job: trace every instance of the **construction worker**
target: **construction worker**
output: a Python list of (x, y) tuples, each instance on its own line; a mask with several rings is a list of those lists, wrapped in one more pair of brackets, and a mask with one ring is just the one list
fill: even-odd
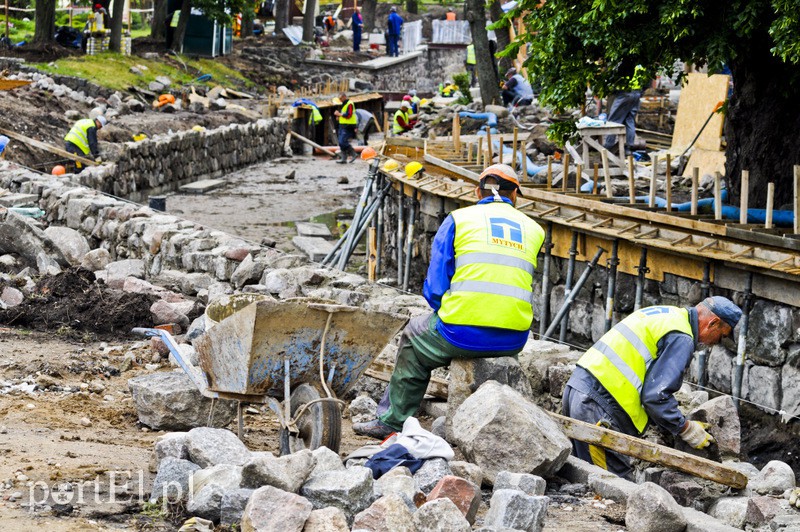
[(456, 14), (453, 8), (451, 7), (452, 8), (448, 8), (448, 12), (446, 13), (445, 20), (448, 21), (456, 21)]
[[(641, 436), (650, 421), (697, 449), (706, 447), (715, 440), (706, 430), (707, 425), (685, 419), (673, 394), (681, 387), (684, 375), (699, 344), (714, 345), (731, 334), (742, 314), (740, 308), (723, 296), (708, 297), (695, 307), (654, 306), (641, 309), (628, 316), (603, 336), (578, 360), (576, 368), (566, 385), (563, 395), (562, 410), (566, 416), (634, 436)], [(628, 457), (573, 439), (573, 455), (625, 478), (631, 478), (632, 468)]]
[(414, 122), (411, 118), (411, 106), (409, 101), (403, 101), (399, 109), (395, 112), (393, 120), (393, 129), (392, 131), (395, 136), (400, 135), (407, 131), (410, 131), (414, 126)]
[(350, 162), (352, 163), (358, 156), (350, 144), (350, 140), (355, 137), (357, 124), (357, 118), (356, 109), (354, 103), (348, 99), (346, 93), (340, 93), (338, 100), (342, 106), (340, 110), (335, 111), (334, 114), (338, 119), (339, 126), (338, 137), (338, 142), (340, 149), (340, 160), (336, 163), (343, 164), (348, 162), (346, 157), (351, 156)]
[(475, 49), (474, 44), (469, 44), (466, 49), (466, 56), (465, 63), (466, 69), (470, 74), (470, 87), (475, 86), (476, 80), (476, 60)]
[[(612, 92), (613, 100), (610, 105), (607, 120), (614, 123), (624, 124), (626, 132), (625, 147), (626, 156), (632, 153), (636, 135), (635, 130), (636, 126), (635, 119), (639, 109), (643, 86), (649, 81), (642, 65), (637, 65), (634, 70), (634, 74), (622, 83), (627, 86), (623, 89)], [(613, 150), (616, 146), (618, 141), (616, 135), (607, 135), (604, 140), (604, 147), (608, 150)]]
[[(65, 142), (65, 150), (69, 153), (89, 158), (94, 158), (98, 163), (102, 162), (98, 146), (97, 137), (97, 132), (108, 123), (104, 116), (98, 116), (94, 119), (84, 119), (78, 120), (64, 138)], [(76, 168), (80, 171), (82, 167), (81, 163), (76, 162)]]
[(419, 106), (421, 99), (417, 96), (417, 92), (415, 89), (411, 89), (408, 93), (410, 97), (411, 109), (413, 114), (419, 114)]
[(405, 419), (415, 414), (425, 393), (432, 369), (449, 365), (452, 359), (516, 356), (526, 344), (533, 318), (533, 277), (538, 253), (544, 239), (544, 232), (539, 225), (514, 207), (520, 189), (516, 172), (506, 164), (494, 164), (483, 170), (476, 188), (477, 204), (450, 212), (438, 230), (431, 248), (431, 260), (422, 292), (434, 312), (411, 319), (401, 337), (394, 373), (378, 409), (378, 418), (372, 421), (353, 425), (355, 433), (381, 439), (402, 428)]
[(378, 130), (376, 116), (372, 113), (363, 109), (356, 109), (357, 121), (357, 134), (362, 135), (362, 145), (367, 146), (370, 133)]
[(533, 91), (529, 82), (512, 67), (506, 73), (506, 80), (503, 85), (501, 95), (503, 99), (504, 105), (508, 106), (513, 104), (518, 106), (531, 105), (533, 98)]
[(395, 57), (399, 56), (399, 45), (398, 45), (402, 32), (403, 20), (397, 12), (397, 7), (391, 6), (387, 22), (387, 52), (389, 56)]
[(354, 52), (360, 52), (360, 45), (362, 38), (363, 22), (363, 18), (360, 11), (360, 7), (356, 6), (352, 15), (351, 20), (351, 26), (353, 33), (353, 48)]

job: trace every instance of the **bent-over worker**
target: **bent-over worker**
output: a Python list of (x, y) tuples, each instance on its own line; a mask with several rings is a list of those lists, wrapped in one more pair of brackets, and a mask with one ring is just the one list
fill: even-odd
[(414, 128), (415, 122), (411, 118), (411, 105), (409, 101), (403, 101), (399, 109), (395, 112), (393, 122), (393, 129), (392, 131), (394, 135), (402, 135), (404, 132), (409, 131)]
[(538, 252), (544, 239), (544, 232), (538, 224), (514, 208), (520, 188), (517, 175), (509, 165), (495, 164), (484, 170), (475, 191), (478, 201), (476, 205), (455, 210), (446, 218), (436, 233), (431, 250), (431, 260), (422, 292), (434, 312), (411, 319), (403, 332), (392, 377), (378, 409), (378, 420), (352, 425), (356, 433), (381, 439), (402, 428), (404, 421), (415, 414), (423, 398), (433, 369), (448, 365), (455, 358), (483, 358), (515, 356), (522, 350), (528, 338), (533, 317), (532, 301), (534, 296), (532, 286)]
[[(64, 138), (66, 151), (72, 154), (94, 159), (98, 162), (101, 162), (97, 138), (97, 131), (107, 124), (106, 118), (102, 116), (98, 116), (94, 119), (83, 119), (76, 121), (68, 133)], [(75, 162), (78, 169), (82, 168), (81, 163)]]
[(506, 80), (503, 85), (501, 95), (505, 106), (513, 104), (520, 106), (531, 105), (533, 98), (533, 92), (531, 84), (513, 67), (506, 72)]
[(364, 109), (356, 109), (357, 119), (357, 133), (362, 135), (362, 144), (367, 147), (370, 133), (378, 130), (376, 118), (374, 114)]
[[(707, 426), (697, 421), (688, 421), (678, 408), (674, 393), (680, 389), (684, 375), (699, 344), (714, 345), (732, 333), (741, 316), (740, 308), (723, 296), (708, 297), (695, 307), (651, 306), (632, 313), (604, 335), (578, 360), (576, 368), (564, 390), (562, 408), (564, 415), (633, 436), (640, 436), (651, 421), (661, 428), (682, 439), (693, 448), (705, 448), (715, 439), (705, 430)], [(633, 468), (626, 456), (573, 439), (573, 455), (623, 477), (630, 477)]]

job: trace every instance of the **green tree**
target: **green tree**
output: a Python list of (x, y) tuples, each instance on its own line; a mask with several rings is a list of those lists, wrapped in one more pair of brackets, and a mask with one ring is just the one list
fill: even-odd
[(529, 44), (528, 74), (542, 86), (540, 101), (559, 110), (580, 106), (588, 82), (597, 95), (606, 95), (628, 83), (637, 65), (642, 65), (652, 78), (662, 69), (670, 71), (677, 60), (708, 67), (710, 72), (719, 72), (726, 64), (730, 69), (734, 82), (733, 92), (727, 106), (725, 133), (726, 139), (726, 172), (737, 191), (742, 170), (749, 170), (751, 206), (764, 205), (768, 181), (776, 183), (776, 205), (790, 201), (793, 193), (792, 165), (800, 163), (797, 146), (800, 135), (800, 44), (800, 5), (797, 0), (586, 0), (522, 0), (508, 17), (523, 14), (527, 31), (505, 51), (515, 54), (521, 44)]
[(170, 45), (171, 49), (180, 50), (185, 34), (191, 9), (199, 9), (208, 18), (222, 25), (230, 25), (234, 16), (238, 13), (242, 12), (250, 6), (250, 3), (243, 0), (182, 0), (179, 19), (177, 27), (173, 36), (173, 41)]
[(55, 42), (56, 0), (37, 0), (35, 7), (35, 24), (33, 44), (38, 45), (47, 45)]
[(465, 0), (465, 16), (469, 23), (472, 38), (472, 42), (475, 47), (476, 61), (476, 73), (483, 105), (501, 102), (498, 80), (493, 65), (494, 59), (491, 54), (486, 29), (485, 0)]

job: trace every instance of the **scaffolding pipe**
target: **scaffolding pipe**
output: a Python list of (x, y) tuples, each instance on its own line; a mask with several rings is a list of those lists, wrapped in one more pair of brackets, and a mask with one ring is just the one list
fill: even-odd
[[(565, 294), (564, 292), (565, 302), (569, 297), (571, 292), (576, 260), (579, 234), (573, 230), (571, 244), (569, 251), (569, 257), (567, 275), (565, 283)], [(559, 343), (564, 343), (566, 338), (566, 332), (568, 323), (569, 307), (567, 307), (567, 311), (564, 314), (561, 323), (559, 338)]]
[[(698, 385), (702, 386), (706, 386), (707, 378), (707, 362), (710, 351), (707, 347), (700, 351), (698, 355), (697, 378)], [(710, 262), (705, 261), (703, 279), (701, 285), (701, 301), (706, 299), (710, 294)]]
[[(377, 174), (378, 165), (374, 162), (370, 167), (364, 187), (358, 203), (351, 223), (351, 227), (358, 227), (372, 189), (372, 183)], [(337, 266), (339, 270), (344, 270), (346, 261), (345, 257), (349, 256), (351, 250), (354, 245), (353, 240), (356, 231), (354, 230), (348, 234), (344, 249), (346, 252), (340, 255)]]
[(547, 339), (551, 337), (559, 323), (563, 323), (563, 319), (567, 314), (578, 293), (594, 269), (601, 256), (605, 251), (603, 248), (598, 246), (597, 251), (592, 260), (588, 263), (586, 268), (577, 282), (574, 288), (569, 295), (546, 331), (542, 339)]
[(734, 377), (733, 396), (734, 402), (738, 410), (741, 395), (745, 362), (746, 356), (746, 344), (749, 325), (749, 320), (750, 300), (752, 296), (752, 289), (753, 273), (749, 271), (744, 292), (743, 313), (740, 331), (738, 340), (736, 364)]
[(642, 247), (640, 253), (640, 258), (637, 270), (636, 288), (634, 306), (634, 312), (640, 309), (642, 305), (644, 288), (646, 280), (646, 274), (650, 271), (647, 265), (647, 248)]
[(401, 181), (400, 184), (398, 202), (396, 242), (397, 257), (397, 283), (399, 286), (402, 282), (403, 268), (403, 237), (404, 233), (403, 229), (404, 217), (404, 210), (403, 206), (404, 202), (404, 185)]
[(539, 334), (541, 338), (544, 335), (549, 317), (550, 295), (550, 272), (552, 251), (553, 245), (552, 240), (553, 222), (548, 222), (547, 225), (544, 244), (543, 243), (544, 252), (541, 305), (541, 315), (539, 319)]
[(403, 286), (403, 290), (407, 292), (409, 283), (410, 271), (410, 266), (412, 255), (413, 241), (415, 224), (418, 207), (418, 203), (415, 196), (411, 201), (407, 233), (406, 252), (406, 258), (404, 266)]
[[(380, 277), (382, 261), (382, 245), (384, 226), (384, 207), (383, 209), (385, 195), (381, 195), (377, 214), (376, 227), (376, 277)], [(381, 189), (385, 179), (383, 174), (379, 174), (377, 190)]]
[(613, 313), (615, 300), (616, 282), (617, 267), (619, 263), (618, 254), (618, 241), (616, 238), (612, 244), (612, 248), (611, 255), (608, 261), (607, 298), (606, 299), (606, 311), (604, 328), (604, 332), (608, 332), (611, 328), (613, 324)]
[[(383, 198), (388, 192), (391, 187), (391, 183), (387, 183), (378, 197), (374, 199), (362, 217), (364, 220), (362, 224), (357, 228), (354, 227), (354, 231), (358, 230), (355, 237), (355, 243), (360, 242), (370, 225), (372, 219), (378, 210)], [(348, 251), (342, 250), (342, 254), (345, 256), (344, 263), (346, 265), (356, 246), (352, 246), (354, 247)], [(343, 258), (340, 255), (340, 260)]]

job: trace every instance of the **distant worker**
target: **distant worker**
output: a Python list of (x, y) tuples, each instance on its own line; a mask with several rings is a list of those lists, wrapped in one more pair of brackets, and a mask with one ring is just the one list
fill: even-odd
[[(78, 120), (64, 138), (65, 142), (65, 150), (70, 153), (84, 157), (92, 158), (98, 163), (102, 162), (98, 146), (97, 136), (97, 132), (108, 123), (104, 116), (98, 116), (94, 119), (84, 119)], [(76, 161), (76, 166), (78, 170), (82, 169), (82, 164)]]
[(398, 45), (402, 32), (403, 20), (397, 12), (397, 8), (392, 6), (388, 17), (387, 26), (387, 51), (389, 56), (394, 57), (399, 57), (399, 45)]
[(327, 35), (331, 35), (335, 29), (335, 21), (330, 11), (326, 11), (323, 20), (323, 24), (325, 31)]
[(338, 142), (340, 149), (340, 160), (336, 163), (343, 164), (348, 163), (347, 156), (351, 156), (350, 162), (352, 163), (358, 156), (350, 144), (350, 140), (355, 137), (357, 122), (357, 118), (356, 109), (354, 103), (348, 99), (346, 93), (341, 93), (337, 99), (342, 105), (341, 110), (334, 111), (334, 115), (338, 118), (339, 127), (338, 136)]
[(537, 256), (545, 237), (543, 229), (532, 219), (515, 208), (520, 183), (513, 169), (506, 164), (495, 164), (484, 170), (475, 189), (478, 204), (452, 211), (440, 226), (433, 240), (423, 294), (432, 309), (430, 313), (413, 318), (404, 329), (399, 343), (395, 367), (389, 384), (377, 410), (377, 419), (353, 425), (353, 432), (381, 440), (401, 429), (405, 420), (416, 413), (424, 396), (433, 369), (449, 365), (453, 359), (468, 359), (516, 356), (526, 344), (533, 320), (534, 278)]
[(417, 95), (417, 91), (414, 89), (410, 89), (408, 94), (411, 98), (410, 102), (413, 114), (418, 114), (421, 100)]
[(373, 132), (378, 130), (376, 118), (374, 114), (364, 109), (356, 109), (357, 121), (357, 133), (362, 136), (362, 145), (367, 146), (369, 135)]
[[(634, 71), (634, 75), (626, 81), (627, 88), (612, 92), (613, 100), (609, 109), (607, 121), (624, 124), (626, 132), (625, 145), (626, 156), (632, 153), (635, 140), (635, 118), (639, 108), (643, 85), (647, 82), (644, 70), (641, 66), (637, 66)], [(605, 137), (604, 146), (608, 150), (613, 150), (618, 143), (616, 135), (609, 135)]]
[(393, 135), (401, 135), (407, 131), (409, 131), (413, 128), (415, 124), (411, 117), (411, 104), (407, 101), (403, 101), (399, 109), (394, 113), (393, 128)]
[[(577, 362), (577, 366), (564, 388), (562, 411), (566, 416), (632, 436), (640, 436), (651, 422), (697, 449), (706, 447), (715, 440), (706, 430), (707, 426), (701, 422), (688, 420), (680, 410), (674, 395), (682, 386), (685, 373), (699, 344), (712, 346), (731, 334), (742, 314), (741, 309), (725, 297), (716, 296), (707, 298), (694, 307), (682, 308), (667, 305), (646, 307), (629, 315), (598, 340)], [(629, 478), (633, 471), (629, 459), (623, 455), (573, 439), (573, 455), (622, 477)]]
[(456, 14), (453, 8), (451, 6), (446, 14), (445, 20), (448, 21), (456, 21)]
[(440, 83), (438, 89), (439, 94), (444, 97), (452, 97), (457, 90), (458, 90), (458, 86), (452, 83), (452, 82), (448, 80), (443, 83)]
[(512, 67), (506, 73), (506, 77), (507, 81), (502, 85), (502, 95), (503, 101), (505, 106), (514, 105), (518, 106), (531, 105), (533, 98), (533, 91), (529, 82)]
[(470, 85), (471, 87), (475, 86), (476, 82), (476, 57), (474, 44), (469, 44), (466, 49), (466, 57), (465, 61), (466, 69), (470, 74)]
[(359, 52), (362, 35), (363, 24), (363, 20), (362, 16), (360, 12), (360, 8), (356, 6), (353, 14), (351, 19), (352, 25), (351, 23), (353, 34), (353, 48), (354, 52)]

